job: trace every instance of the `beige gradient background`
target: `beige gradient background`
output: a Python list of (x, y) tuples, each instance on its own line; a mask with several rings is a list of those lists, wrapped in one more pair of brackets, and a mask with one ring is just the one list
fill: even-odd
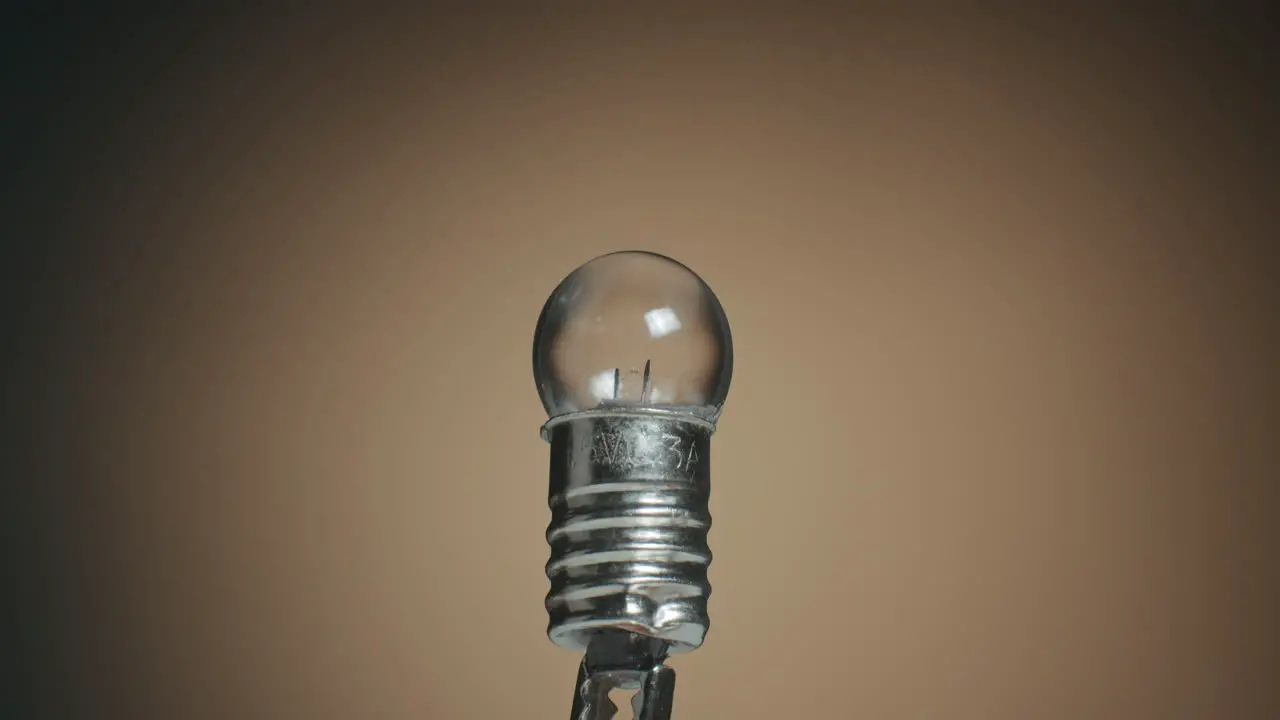
[(102, 129), (68, 226), (104, 239), (58, 344), (81, 496), (65, 510), (66, 592), (77, 597), (74, 638), (61, 647), (59, 685), (103, 718), (565, 718), (578, 659), (544, 638), (546, 452), (529, 364), (533, 326), (545, 296), (577, 264), (614, 249), (647, 249), (671, 255), (699, 271), (720, 296), (735, 331), (736, 375), (714, 448), (713, 628), (704, 649), (678, 659), (677, 718), (1254, 719), (1278, 718), (1270, 499), (1277, 458), (1273, 280), (1269, 122), (1230, 44), (1192, 21), (1054, 14), (735, 9), (610, 11), (565, 4), (526, 10), (244, 17), (155, 62), (158, 70)]

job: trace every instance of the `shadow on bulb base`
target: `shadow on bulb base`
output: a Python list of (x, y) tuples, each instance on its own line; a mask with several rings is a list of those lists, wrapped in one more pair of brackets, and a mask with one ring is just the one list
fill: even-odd
[(709, 447), (715, 424), (684, 413), (637, 408), (596, 410), (557, 417), (543, 427), (543, 436), (551, 445), (549, 505), (553, 516), (546, 535), (552, 553), (545, 569), (551, 586), (545, 603), (549, 616), (548, 636), (557, 646), (586, 653), (599, 635), (613, 631), (664, 641), (664, 654), (690, 651), (702, 645), (709, 626), (707, 603), (711, 590), (706, 574), (712, 557), (706, 538), (711, 522), (709, 510)]

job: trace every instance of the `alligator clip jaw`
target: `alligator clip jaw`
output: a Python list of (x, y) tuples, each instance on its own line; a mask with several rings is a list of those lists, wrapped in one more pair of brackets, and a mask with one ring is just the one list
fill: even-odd
[(667, 654), (667, 646), (664, 641), (620, 630), (603, 630), (592, 638), (579, 669), (570, 720), (613, 720), (618, 709), (609, 696), (613, 689), (633, 690), (632, 707), (635, 720), (670, 720), (674, 697), (675, 671), (663, 664)]

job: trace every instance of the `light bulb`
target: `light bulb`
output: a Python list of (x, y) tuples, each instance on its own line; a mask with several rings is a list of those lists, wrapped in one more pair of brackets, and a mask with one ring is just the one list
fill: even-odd
[(637, 717), (657, 718), (669, 715), (674, 673), (662, 664), (668, 654), (700, 648), (709, 629), (707, 572), (712, 556), (707, 544), (710, 442), (729, 390), (733, 359), (731, 335), (725, 313), (713, 292), (692, 270), (667, 257), (645, 252), (619, 252), (598, 257), (568, 275), (547, 299), (536, 328), (533, 352), (534, 379), (549, 419), (541, 431), (551, 449), (549, 503), (553, 516), (546, 535), (552, 553), (545, 569), (551, 586), (546, 599), (549, 638), (557, 645), (585, 653), (575, 697), (574, 718), (613, 717), (607, 691), (613, 687), (641, 688), (636, 697)]

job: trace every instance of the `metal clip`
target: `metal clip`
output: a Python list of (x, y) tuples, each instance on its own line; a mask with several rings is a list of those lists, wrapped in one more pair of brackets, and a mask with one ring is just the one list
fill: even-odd
[(612, 720), (619, 709), (608, 696), (613, 689), (634, 690), (632, 708), (635, 720), (670, 720), (674, 697), (675, 671), (663, 664), (668, 648), (664, 641), (618, 630), (604, 630), (592, 638), (579, 669), (570, 720)]

